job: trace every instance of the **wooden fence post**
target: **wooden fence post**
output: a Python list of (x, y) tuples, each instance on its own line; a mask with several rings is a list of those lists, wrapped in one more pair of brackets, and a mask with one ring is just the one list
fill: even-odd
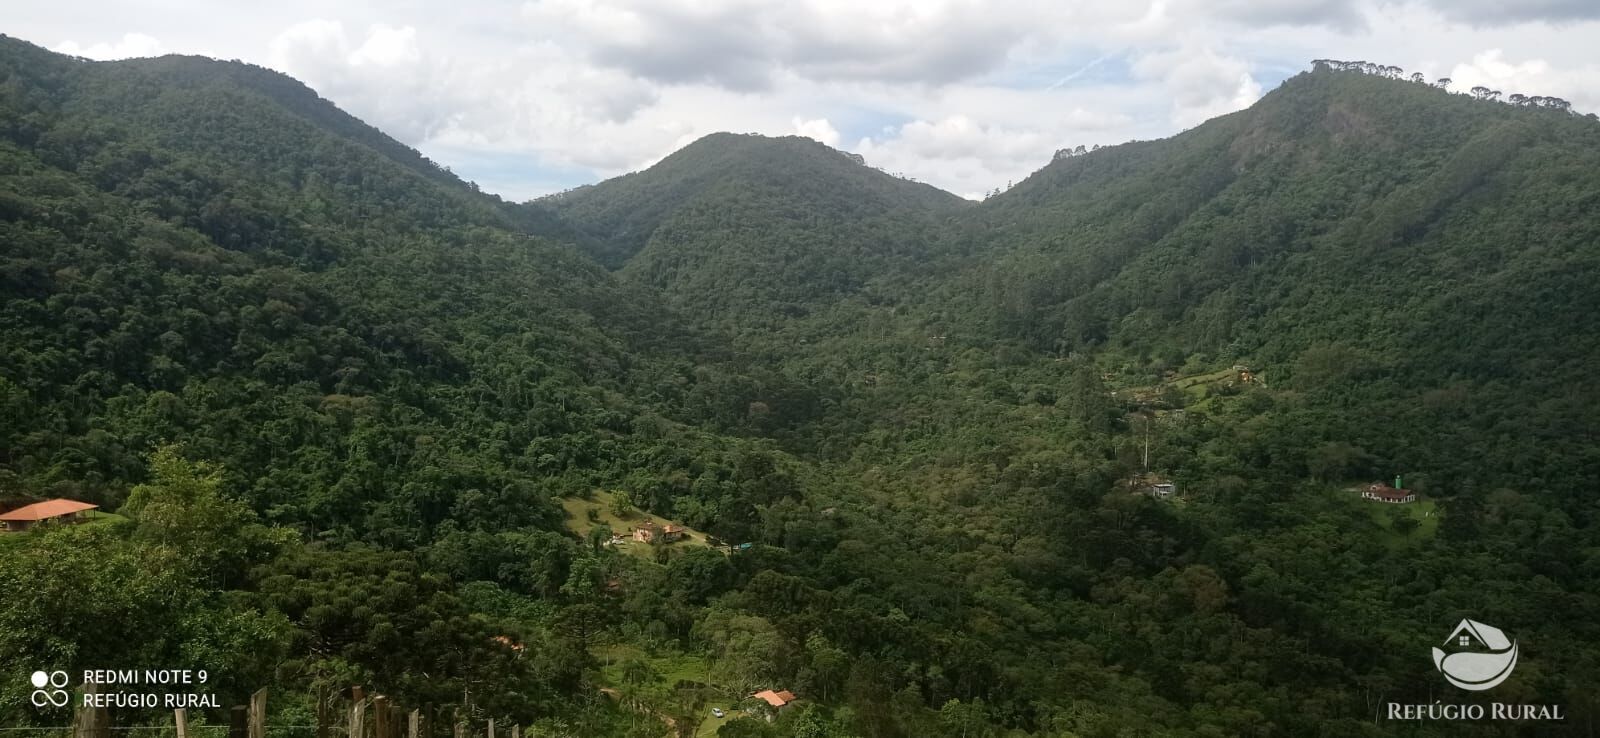
[(230, 717), (230, 724), (228, 734), (229, 738), (248, 738), (249, 720), (247, 707), (240, 705), (231, 708)]
[(487, 724), (487, 738), (495, 738), (495, 719), (489, 718)]
[(391, 738), (401, 738), (407, 730), (408, 722), (407, 713), (404, 708), (397, 704), (391, 705), (392, 719)]
[(364, 713), (366, 704), (363, 690), (359, 686), (351, 688), (352, 702), (349, 713), (347, 738), (364, 738)]
[(374, 697), (372, 701), (374, 717), (374, 738), (391, 738), (389, 731), (389, 726), (391, 714), (387, 697), (380, 695)]
[(265, 738), (266, 714), (266, 702), (268, 694), (267, 688), (260, 688), (251, 697), (248, 712), (248, 733), (247, 738)]
[[(73, 732), (74, 738), (109, 738), (110, 730), (108, 711), (101, 707), (86, 707), (81, 701), (74, 711)], [(83, 695), (98, 694), (99, 690), (98, 685), (90, 683), (83, 686)]]
[(413, 709), (409, 714), (407, 738), (422, 738), (422, 717), (420, 709)]
[(331, 703), (333, 696), (330, 690), (319, 690), (317, 697), (315, 709), (315, 738), (329, 738)]
[(185, 708), (176, 708), (174, 711), (174, 725), (176, 738), (189, 738), (188, 734), (187, 717)]

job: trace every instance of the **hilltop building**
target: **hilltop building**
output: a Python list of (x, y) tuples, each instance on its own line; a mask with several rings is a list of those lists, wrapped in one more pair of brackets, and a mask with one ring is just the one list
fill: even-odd
[(1381, 482), (1375, 482), (1368, 485), (1362, 490), (1362, 498), (1384, 503), (1397, 504), (1413, 503), (1416, 499), (1416, 492), (1401, 488), (1401, 478), (1397, 476), (1393, 487)]
[(1145, 495), (1154, 499), (1167, 500), (1175, 497), (1176, 485), (1169, 479), (1155, 473), (1147, 473), (1134, 476), (1128, 479), (1127, 483), (1132, 493)]
[(64, 499), (53, 499), (47, 501), (31, 504), (0, 515), (0, 524), (3, 524), (5, 532), (19, 532), (28, 530), (40, 524), (51, 522), (69, 524), (81, 523), (85, 518), (84, 513), (98, 508), (97, 505)]
[(649, 543), (659, 539), (666, 544), (683, 538), (685, 528), (670, 523), (659, 525), (652, 521), (648, 521), (633, 530), (633, 539), (638, 542)]

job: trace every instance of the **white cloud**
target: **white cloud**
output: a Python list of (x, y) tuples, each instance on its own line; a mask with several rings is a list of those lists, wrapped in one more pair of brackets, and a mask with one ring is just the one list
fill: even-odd
[(1600, 18), (1600, 3), (1585, 0), (1434, 0), (1431, 5), (1448, 18), (1473, 24), (1490, 26), (1521, 22), (1559, 23)]
[[(1056, 148), (1160, 137), (1252, 103), (1268, 88), (1317, 57), (1367, 59), (1503, 90), (1565, 97), (1582, 111), (1600, 109), (1600, 74), (1593, 55), (1600, 5), (1590, 0), (1536, 0), (1512, 5), (1481, 0), (1086, 0), (1076, 2), (945, 0), (538, 0), (387, 4), (284, 0), (221, 12), (194, 0), (166, 0), (155, 6), (106, 3), (91, 8), (41, 0), (18, 0), (7, 33), (101, 60), (179, 51), (245, 59), (291, 73), (345, 109), (495, 191), (519, 195), (591, 181), (651, 164), (689, 141), (720, 130), (805, 135), (836, 145), (858, 142), (873, 164), (964, 194), (981, 193), (1021, 178), (1045, 163)], [(129, 30), (160, 28), (160, 39)]]
[(830, 123), (826, 118), (810, 120), (803, 120), (797, 116), (792, 119), (794, 131), (797, 135), (807, 137), (833, 147), (837, 147), (840, 139), (840, 134)]
[(156, 38), (140, 33), (125, 33), (118, 42), (110, 43), (102, 42), (84, 46), (70, 40), (57, 44), (52, 50), (66, 54), (99, 60), (108, 60), (158, 56), (168, 53), (166, 47)]
[(1507, 96), (1517, 93), (1558, 97), (1569, 100), (1579, 110), (1592, 110), (1600, 107), (1600, 66), (1558, 69), (1543, 59), (1535, 58), (1517, 62), (1508, 61), (1501, 49), (1491, 49), (1475, 56), (1470, 63), (1459, 64), (1453, 67), (1448, 76), (1453, 80), (1452, 88), (1461, 91), (1480, 85), (1501, 91)]
[(1221, 54), (1209, 48), (1195, 49), (1182, 48), (1149, 53), (1139, 58), (1133, 65), (1134, 74), (1146, 80), (1159, 81), (1172, 96), (1172, 121), (1177, 126), (1187, 128), (1212, 117), (1245, 108), (1261, 97), (1263, 87), (1252, 76), (1248, 62), (1241, 59)]
[(342, 24), (336, 21), (321, 19), (313, 19), (295, 25), (278, 34), (269, 44), (269, 64), (293, 75), (298, 71), (294, 68), (307, 59), (341, 58), (348, 55), (348, 44)]
[(1245, 26), (1289, 26), (1294, 27), (1323, 26), (1351, 30), (1364, 26), (1365, 22), (1361, 13), (1361, 3), (1354, 0), (1206, 0), (1195, 9), (1200, 12), (1207, 12)]
[(269, 65), (300, 79), (352, 112), (404, 141), (415, 144), (427, 140), (449, 124), (464, 101), (459, 90), (448, 83), (450, 71), (448, 59), (433, 59), (419, 48), (415, 28), (375, 24), (353, 40), (341, 21), (314, 19), (293, 25), (273, 38), (269, 44)]
[(414, 27), (393, 28), (380, 24), (373, 28), (365, 42), (348, 56), (348, 60), (351, 66), (375, 65), (389, 67), (405, 64), (415, 64), (421, 60), (421, 55), (416, 42), (416, 31)]
[(668, 84), (709, 83), (741, 91), (768, 89), (782, 72), (816, 80), (864, 80), (943, 84), (979, 76), (1001, 65), (1009, 49), (1036, 28), (1026, 13), (999, 12), (971, 0), (881, 0), (869, 3), (820, 0), (767, 3), (751, 0), (531, 0), (523, 6), (523, 14), (539, 31), (558, 31), (563, 41), (598, 64), (620, 69), (637, 76)]
[(971, 197), (1003, 184), (1019, 180), (1046, 162), (1054, 150), (1053, 137), (1038, 131), (983, 124), (965, 115), (954, 115), (935, 121), (917, 120), (891, 130), (884, 136), (863, 138), (855, 148), (871, 165)]

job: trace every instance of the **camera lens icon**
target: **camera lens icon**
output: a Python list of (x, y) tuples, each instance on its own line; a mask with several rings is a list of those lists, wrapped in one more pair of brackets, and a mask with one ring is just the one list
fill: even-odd
[(31, 682), (35, 689), (31, 696), (31, 703), (36, 707), (65, 707), (69, 701), (69, 694), (64, 688), (68, 683), (69, 679), (67, 673), (59, 670), (50, 672), (41, 671), (34, 672), (31, 676)]

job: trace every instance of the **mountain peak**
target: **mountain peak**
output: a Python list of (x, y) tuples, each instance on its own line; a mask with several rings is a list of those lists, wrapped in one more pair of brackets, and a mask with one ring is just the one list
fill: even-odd
[(594, 255), (607, 266), (618, 269), (643, 248), (659, 226), (685, 207), (758, 192), (788, 201), (791, 207), (810, 207), (819, 213), (884, 212), (903, 209), (922, 213), (963, 206), (965, 200), (931, 186), (899, 178), (867, 165), (863, 158), (802, 136), (768, 136), (719, 132), (697, 139), (647, 169), (543, 199), (537, 204), (556, 210), (607, 247)]

